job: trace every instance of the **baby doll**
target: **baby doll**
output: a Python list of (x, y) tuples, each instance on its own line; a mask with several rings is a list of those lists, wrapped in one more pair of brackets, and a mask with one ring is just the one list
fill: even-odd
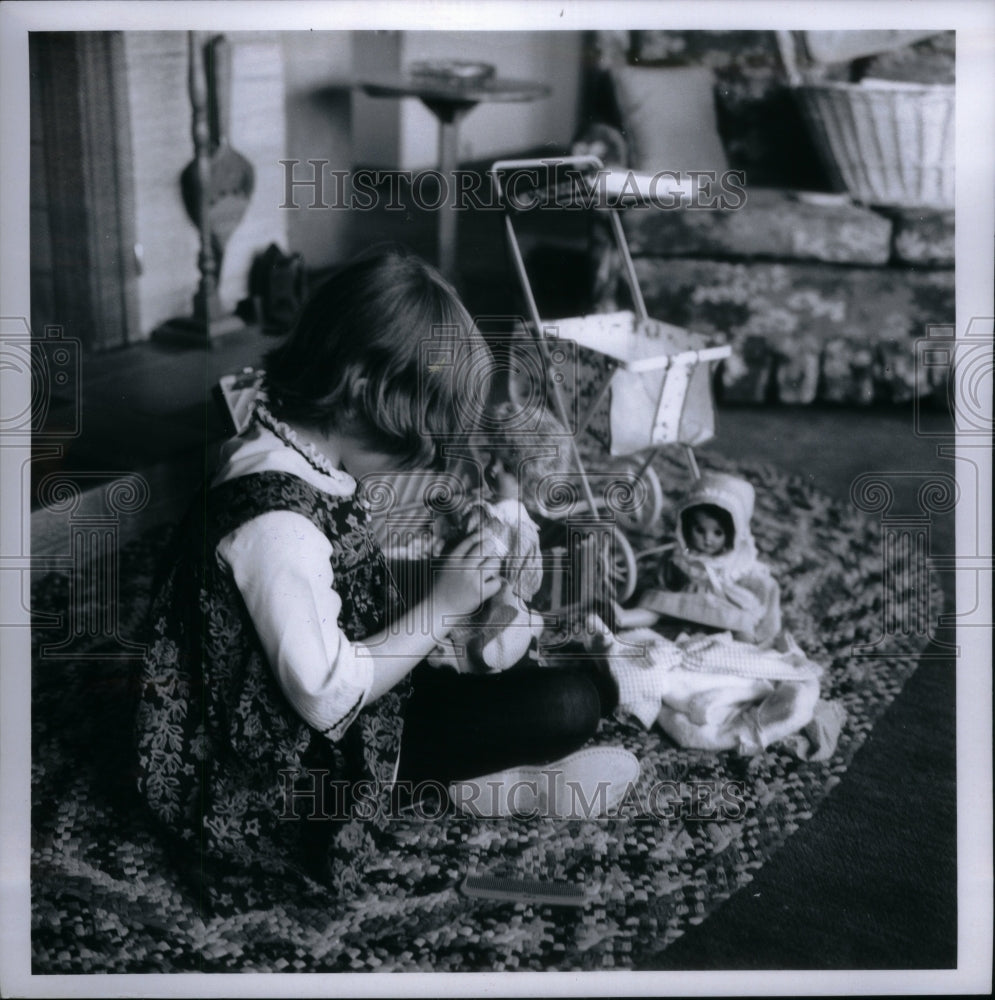
[(442, 553), (475, 531), (485, 531), (488, 550), (502, 559), (502, 587), (464, 624), (457, 626), (427, 659), (432, 666), (450, 666), (462, 672), (479, 673), (503, 670), (521, 661), (534, 638), (538, 638), (544, 627), (544, 620), (527, 606), (542, 584), (543, 568), (538, 527), (528, 512), (542, 513), (541, 480), (562, 470), (563, 428), (551, 415), (543, 413), (538, 420), (529, 419), (530, 427), (518, 431), (515, 426), (516, 407), (508, 402), (495, 408), (492, 419), (497, 428), (490, 441), (484, 477), (486, 489), (471, 492), (457, 511), (437, 521), (439, 549)]
[(743, 479), (724, 473), (705, 472), (695, 483), (677, 508), (676, 547), (664, 570), (664, 590), (647, 591), (639, 605), (657, 614), (733, 633), (736, 640), (770, 646), (781, 629), (779, 588), (766, 565), (759, 560), (750, 528), (755, 496), (753, 487)]
[(628, 628), (600, 639), (619, 690), (619, 710), (638, 719), (647, 728), (655, 724), (680, 746), (700, 749), (733, 750), (751, 757), (773, 743), (787, 743), (803, 759), (824, 760), (832, 755), (845, 714), (841, 704), (820, 699), (821, 666), (811, 661), (781, 624), (779, 587), (759, 558), (750, 529), (755, 497), (752, 485), (736, 476), (707, 472), (697, 479), (677, 508), (676, 547), (670, 562), (663, 567), (666, 589), (647, 591), (638, 608), (622, 613), (629, 625), (654, 624), (662, 616), (707, 627), (682, 631), (673, 641), (647, 628)]

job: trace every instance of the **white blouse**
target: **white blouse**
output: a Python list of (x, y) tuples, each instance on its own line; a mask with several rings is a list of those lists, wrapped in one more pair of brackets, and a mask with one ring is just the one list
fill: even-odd
[[(339, 739), (365, 704), (374, 678), (371, 659), (358, 653), (337, 624), (342, 602), (335, 589), (330, 561), (331, 545), (325, 534), (304, 515), (288, 511), (272, 511), (257, 516), (226, 535), (217, 547), (217, 556), (230, 570), (282, 690), (293, 707), (306, 722), (332, 739)], [(328, 495), (354, 496), (356, 481), (326, 461), (324, 471), (317, 469), (302, 453), (271, 430), (254, 422), (243, 434), (223, 445), (220, 468), (211, 485), (259, 472), (283, 472), (293, 474)]]

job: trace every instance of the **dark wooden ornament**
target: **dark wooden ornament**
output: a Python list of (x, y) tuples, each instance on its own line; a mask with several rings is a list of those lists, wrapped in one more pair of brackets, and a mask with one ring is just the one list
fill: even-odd
[(254, 186), (254, 171), (250, 162), (230, 147), (231, 67), (230, 48), (224, 36), (215, 36), (205, 47), (197, 31), (188, 34), (189, 66), (188, 86), (192, 111), (192, 133), (195, 156), (181, 174), (180, 189), (187, 213), (199, 230), (200, 242), (198, 261), (200, 280), (194, 297), (192, 317), (171, 320), (154, 332), (155, 339), (209, 347), (211, 337), (243, 327), (242, 320), (236, 316), (223, 314), (218, 296), (218, 281), (225, 248), (232, 234), (245, 215)]

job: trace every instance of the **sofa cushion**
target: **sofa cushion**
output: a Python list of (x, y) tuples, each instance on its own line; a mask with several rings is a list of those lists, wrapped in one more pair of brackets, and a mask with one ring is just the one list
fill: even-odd
[(713, 74), (710, 68), (698, 66), (656, 67), (620, 66), (612, 69), (611, 73), (624, 131), (629, 143), (632, 165), (635, 169), (653, 172), (664, 170), (725, 170), (728, 163), (717, 125)]

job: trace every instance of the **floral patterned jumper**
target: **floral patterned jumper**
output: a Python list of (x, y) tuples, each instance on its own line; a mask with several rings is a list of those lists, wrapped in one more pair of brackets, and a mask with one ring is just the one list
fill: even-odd
[[(286, 821), (287, 777), (281, 773), (324, 767), (333, 780), (371, 779), (384, 784), (391, 780), (398, 752), (406, 684), (399, 685), (356, 715), (344, 732), (320, 734), (293, 710), (279, 685), (233, 579), (216, 553), (217, 544), (230, 532), (267, 511), (293, 511), (306, 517), (329, 538), (334, 586), (342, 602), (339, 625), (348, 640), (356, 642), (384, 627), (392, 596), (384, 558), (371, 533), (367, 512), (354, 496), (331, 496), (290, 473), (263, 471), (229, 480), (204, 491), (180, 527), (151, 606), (149, 647), (143, 664), (137, 718), (139, 789), (158, 821), (203, 861), (214, 860), (278, 872), (298, 858), (303, 823)], [(314, 788), (307, 774), (301, 787)], [(309, 811), (302, 799), (297, 812)]]

